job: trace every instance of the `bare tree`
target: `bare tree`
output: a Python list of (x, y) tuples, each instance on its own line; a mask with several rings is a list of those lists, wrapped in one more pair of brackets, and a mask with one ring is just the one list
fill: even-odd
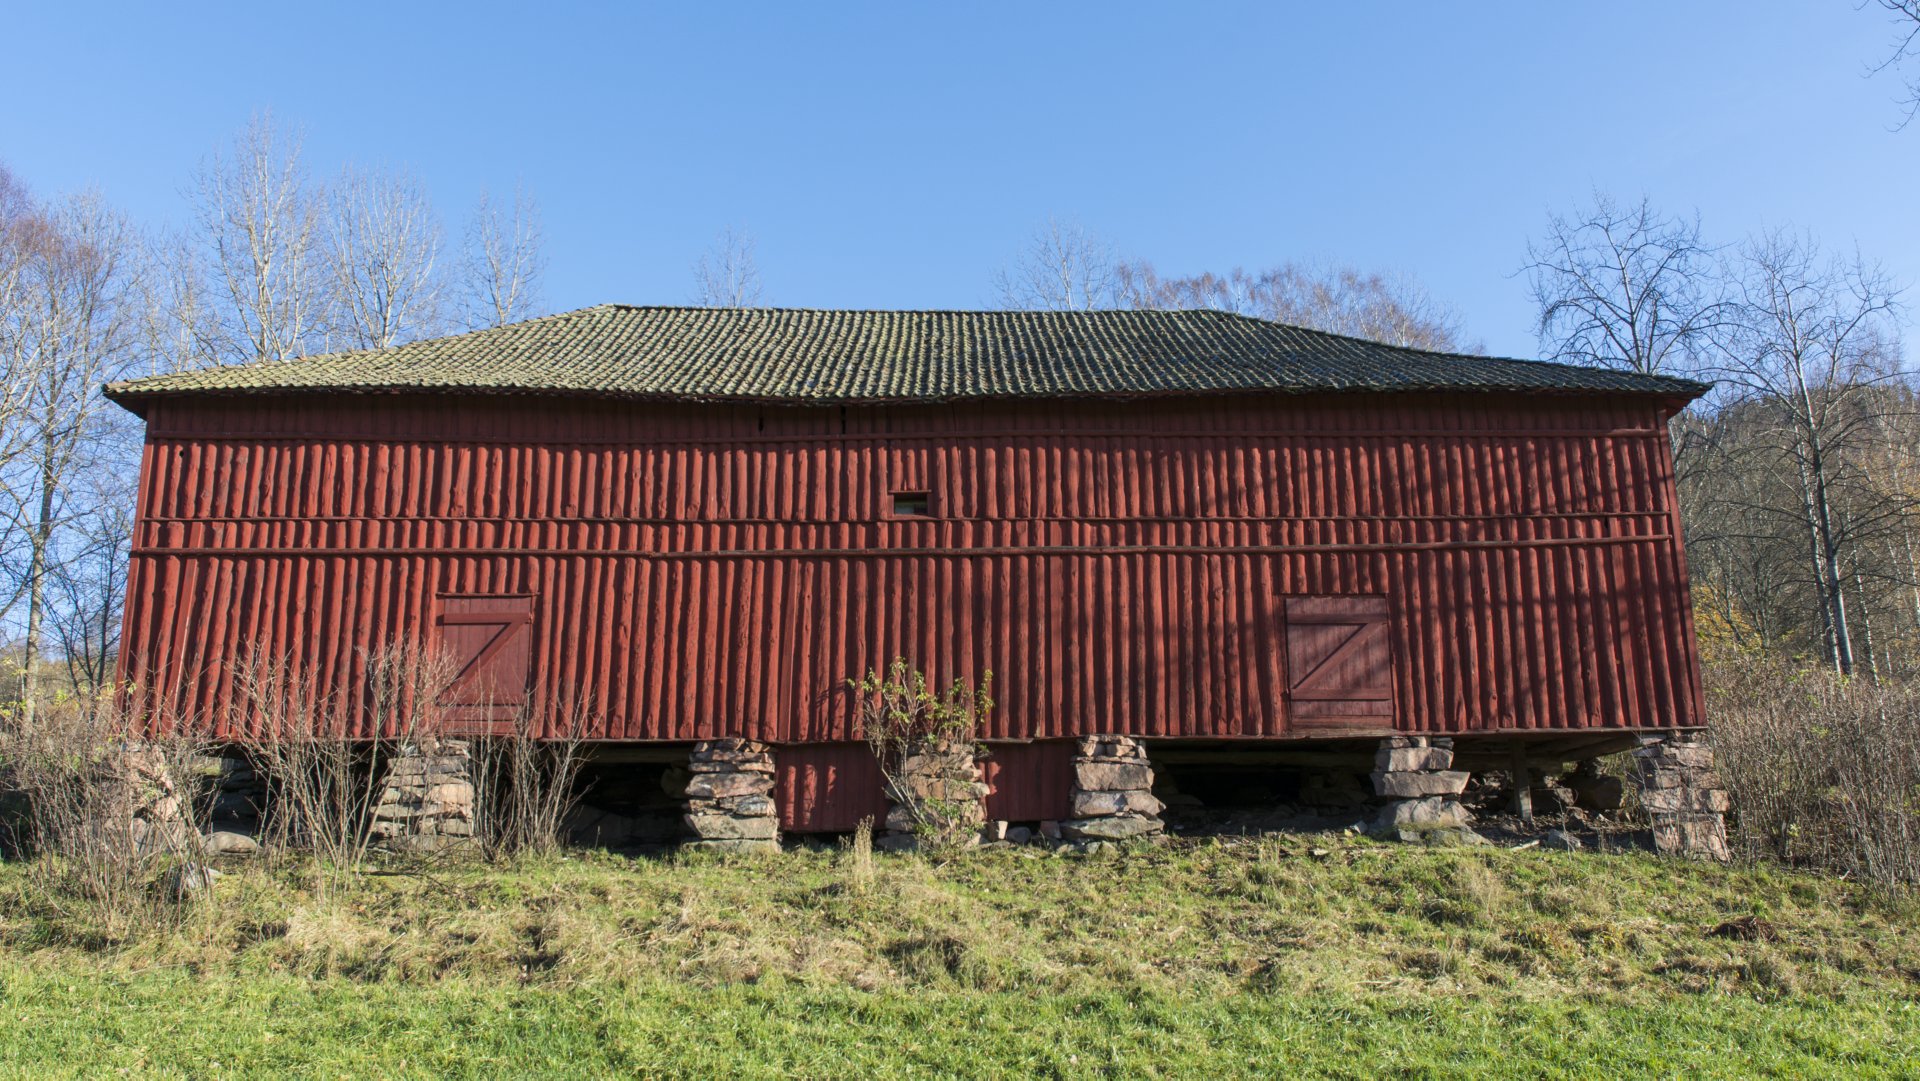
[(1727, 306), (1718, 294), (1715, 250), (1702, 241), (1699, 220), (1661, 215), (1645, 197), (1633, 205), (1621, 205), (1603, 193), (1595, 193), (1592, 204), (1573, 217), (1551, 216), (1545, 238), (1528, 244), (1527, 274), (1540, 313), (1537, 328), (1543, 353), (1556, 360), (1635, 371), (1644, 374), (1689, 373), (1698, 369), (1710, 347), (1710, 337), (1726, 320)]
[[(22, 419), (38, 381), (38, 367), (44, 360), (36, 330), (42, 320), (31, 269), (39, 263), (52, 239), (52, 224), (25, 188), (10, 172), (0, 165), (0, 472), (9, 468), (31, 445)], [(10, 543), (0, 550), (11, 552)]]
[(691, 302), (704, 307), (735, 308), (757, 306), (761, 299), (761, 278), (757, 267), (755, 242), (751, 234), (730, 225), (720, 233), (711, 249), (700, 258), (693, 268), (695, 284)]
[(1050, 217), (1045, 226), (1034, 234), (1027, 249), (1010, 266), (997, 271), (993, 283), (1001, 303), (1012, 309), (1063, 311), (1087, 310), (1117, 306), (1116, 260), (1110, 246), (1080, 225)]
[(181, 233), (148, 241), (149, 272), (146, 276), (142, 310), (143, 363), (138, 374), (152, 375), (212, 366), (223, 362), (223, 334), (215, 294), (209, 280), (204, 255), (191, 234)]
[[(134, 472), (126, 469), (102, 468), (85, 471), (75, 482), (80, 513), (72, 515), (60, 559), (52, 567), (49, 586), (48, 637), (65, 666), (66, 683), (78, 693), (82, 702), (102, 702), (102, 693), (110, 686), (118, 650), (134, 517)], [(120, 457), (109, 446), (107, 459)]]
[(205, 252), (214, 304), (210, 321), (216, 356), (223, 362), (285, 359), (301, 355), (323, 342), (330, 282), (324, 264), (320, 198), (309, 183), (300, 160), (300, 140), (278, 133), (269, 115), (257, 116), (237, 139), (229, 158), (215, 157), (200, 168), (192, 191), (199, 241)]
[[(1734, 281), (1737, 318), (1729, 332), (1718, 336), (1714, 372), (1774, 435), (1785, 486), (1792, 491), (1793, 502), (1769, 508), (1795, 518), (1818, 606), (1827, 659), (1839, 674), (1852, 674), (1856, 663), (1857, 571), (1865, 543), (1905, 517), (1912, 500), (1887, 491), (1865, 468), (1887, 432), (1888, 403), (1903, 400), (1889, 392), (1907, 377), (1892, 321), (1897, 292), (1882, 271), (1859, 260), (1828, 259), (1811, 240), (1776, 231), (1747, 245)], [(1733, 500), (1752, 499), (1752, 492), (1730, 493)]]
[(1119, 305), (1139, 309), (1187, 308), (1221, 310), (1405, 347), (1452, 352), (1464, 349), (1458, 317), (1410, 279), (1393, 278), (1347, 266), (1316, 266), (1288, 263), (1253, 273), (1238, 267), (1223, 275), (1211, 272), (1181, 278), (1162, 278), (1145, 260), (1120, 263), (1114, 269), (1114, 293)]
[(136, 354), (139, 277), (136, 237), (128, 223), (93, 195), (81, 195), (46, 215), (47, 228), (29, 252), (21, 271), (20, 294), (7, 332), (28, 374), (21, 408), (12, 425), (19, 452), (0, 469), (0, 511), (9, 537), (4, 554), (24, 602), (22, 697), (29, 715), (36, 704), (50, 589), (72, 518), (90, 509), (75, 504), (76, 480), (100, 464), (110, 428), (98, 387), (124, 370)]
[(389, 173), (348, 168), (327, 195), (327, 257), (333, 273), (333, 297), (337, 312), (336, 327), (340, 340), (349, 348), (384, 349), (404, 341), (436, 334), (442, 329), (441, 226), (423, 186), (407, 172)]
[[(1909, 58), (1920, 54), (1920, 0), (1876, 0), (1877, 6), (1889, 15), (1894, 31), (1893, 47), (1885, 60), (1870, 69), (1869, 75), (1900, 68)], [(1920, 112), (1920, 71), (1907, 73), (1904, 83), (1905, 96), (1900, 103), (1906, 111), (1896, 130), (1903, 128)]]
[(468, 225), (458, 275), (458, 286), (465, 325), (471, 329), (504, 325), (538, 315), (540, 282), (545, 270), (544, 237), (537, 205), (524, 187), (516, 186), (511, 202), (503, 207), (485, 191)]

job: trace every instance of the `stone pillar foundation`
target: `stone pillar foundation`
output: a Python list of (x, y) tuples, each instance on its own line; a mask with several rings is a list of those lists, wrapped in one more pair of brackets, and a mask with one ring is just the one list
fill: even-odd
[(1375, 837), (1420, 843), (1485, 843), (1471, 828), (1472, 816), (1459, 800), (1471, 775), (1453, 768), (1453, 740), (1446, 738), (1394, 737), (1380, 741), (1371, 778), (1374, 794), (1385, 801), (1368, 829)]
[(1161, 802), (1152, 794), (1153, 772), (1145, 749), (1131, 737), (1111, 735), (1082, 738), (1077, 745), (1074, 763), (1075, 781), (1071, 798), (1070, 819), (1060, 824), (1060, 832), (1066, 840), (1088, 843), (1158, 837), (1164, 833)]
[(690, 756), (685, 794), (687, 810), (683, 820), (694, 837), (682, 847), (725, 852), (779, 852), (779, 817), (771, 794), (775, 784), (773, 758), (767, 745), (750, 740), (730, 738), (698, 742)]
[(1689, 741), (1691, 736), (1675, 736), (1633, 751), (1642, 805), (1651, 819), (1653, 846), (1657, 853), (1725, 862), (1731, 858), (1725, 835), (1724, 815), (1730, 802), (1713, 767), (1713, 751), (1707, 743)]
[(434, 851), (469, 842), (473, 838), (476, 796), (471, 745), (463, 740), (431, 739), (402, 745), (390, 761), (382, 794), (374, 812), (373, 837), (391, 848), (413, 851)]

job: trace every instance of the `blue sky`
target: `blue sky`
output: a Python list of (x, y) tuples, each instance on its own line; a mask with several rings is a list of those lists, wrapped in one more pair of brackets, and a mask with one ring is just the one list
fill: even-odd
[(1762, 227), (1791, 225), (1879, 260), (1904, 281), (1920, 282), (1920, 123), (1895, 134), (1897, 82), (1863, 76), (1891, 41), (1885, 18), (1849, 1), (1845, 2), (1191, 4), (341, 5), (33, 5), (3, 16), (12, 45), (0, 76), (0, 158), (44, 195), (92, 184), (144, 222), (178, 219), (190, 170), (262, 108), (304, 129), (310, 169), (325, 177), (347, 161), (411, 167), (456, 222), (482, 190), (527, 182), (542, 204), (549, 240), (548, 306), (685, 301), (693, 263), (726, 224), (756, 235), (767, 303), (797, 306), (990, 307), (990, 278), (1050, 214), (1075, 221), (1172, 274), (1305, 258), (1414, 274), (1495, 353), (1534, 353), (1531, 302), (1517, 269), (1550, 208), (1568, 208), (1596, 187), (1702, 215), (1709, 233), (1731, 241)]

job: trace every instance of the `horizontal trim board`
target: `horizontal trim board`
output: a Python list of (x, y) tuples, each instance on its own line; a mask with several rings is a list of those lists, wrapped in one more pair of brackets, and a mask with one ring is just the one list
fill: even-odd
[(1522, 540), (1224, 547), (1186, 546), (1019, 547), (852, 549), (794, 549), (675, 551), (626, 549), (492, 548), (468, 547), (432, 548), (304, 548), (134, 547), (132, 554), (142, 556), (290, 557), (301, 556), (456, 556), (477, 558), (495, 556), (538, 556), (584, 558), (714, 559), (825, 558), (843, 557), (912, 559), (929, 556), (943, 557), (1054, 555), (1291, 555), (1295, 554), (1520, 549), (1554, 547), (1582, 547), (1671, 541), (1668, 533), (1621, 536)]
[(1100, 515), (996, 517), (932, 515), (888, 516), (822, 520), (760, 517), (694, 518), (570, 516), (564, 514), (516, 516), (390, 515), (344, 515), (180, 516), (149, 515), (141, 520), (148, 525), (189, 524), (233, 524), (278, 525), (311, 522), (340, 523), (443, 523), (473, 525), (511, 525), (533, 523), (564, 523), (572, 525), (648, 526), (725, 525), (819, 527), (854, 522), (919, 522), (953, 524), (1023, 523), (1036, 525), (1229, 523), (1234, 524), (1347, 523), (1367, 524), (1616, 520), (1666, 517), (1666, 509), (1639, 511), (1546, 512), (1511, 514), (1407, 515), (1298, 515), (1276, 516), (1214, 515), (1104, 516)]
[(1539, 439), (1668, 438), (1666, 429), (1489, 428), (1391, 429), (1369, 428), (1325, 429), (1162, 430), (1147, 428), (1091, 429), (1063, 428), (876, 433), (825, 433), (661, 438), (603, 437), (531, 438), (524, 436), (431, 436), (316, 430), (301, 432), (275, 431), (227, 431), (208, 433), (184, 429), (148, 431), (148, 441), (178, 440), (199, 443), (263, 442), (267, 443), (322, 442), (363, 442), (393, 444), (472, 445), (513, 445), (530, 447), (615, 446), (671, 449), (677, 447), (792, 444), (888, 444), (901, 442), (1003, 439), (1037, 441), (1117, 438), (1147, 442), (1158, 440), (1284, 439), (1371, 440), (1510, 437)]

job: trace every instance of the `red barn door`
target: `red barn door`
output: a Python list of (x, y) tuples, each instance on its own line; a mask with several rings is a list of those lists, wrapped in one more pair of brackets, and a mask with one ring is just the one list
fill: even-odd
[(1381, 596), (1294, 596), (1285, 598), (1288, 720), (1294, 730), (1364, 731), (1392, 729), (1395, 725), (1388, 600)]
[(454, 724), (489, 729), (509, 720), (527, 703), (534, 598), (529, 595), (495, 595), (487, 596), (442, 596), (437, 624), (439, 647), (455, 675), (439, 699)]

